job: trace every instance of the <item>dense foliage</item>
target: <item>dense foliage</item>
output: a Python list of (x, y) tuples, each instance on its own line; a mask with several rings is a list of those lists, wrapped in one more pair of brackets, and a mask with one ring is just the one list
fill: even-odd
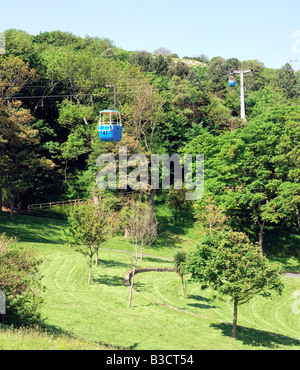
[(7, 324), (12, 324), (16, 326), (31, 325), (41, 323), (41, 318), (40, 309), (43, 302), (43, 294), (42, 296), (43, 287), (41, 284), (41, 278), (38, 271), (38, 267), (41, 262), (30, 249), (26, 249), (18, 246), (16, 238), (9, 238), (4, 234), (0, 234), (0, 291), (5, 292), (5, 297), (6, 315), (0, 315), (0, 320)]
[[(179, 59), (162, 47), (152, 54), (146, 51), (126, 51), (115, 46), (112, 40), (102, 38), (80, 37), (64, 32), (45, 32), (35, 36), (22, 31), (6, 30), (6, 53), (0, 60), (0, 209), (4, 205), (11, 209), (26, 210), (27, 204), (95, 196), (96, 160), (101, 153), (111, 152), (118, 154), (119, 145), (126, 145), (128, 153), (165, 154), (183, 153), (206, 154), (206, 181), (208, 194), (234, 228), (245, 231), (252, 224), (257, 224), (261, 251), (265, 226), (275, 225), (300, 229), (299, 146), (299, 75), (288, 64), (279, 70), (268, 69), (258, 60), (240, 61), (235, 58), (225, 59), (218, 56), (210, 60), (206, 57)], [(121, 144), (100, 143), (96, 129), (99, 111), (113, 106), (113, 90), (106, 88), (107, 84), (117, 85), (117, 108), (122, 114), (124, 126), (124, 137)], [(228, 87), (228, 78), (231, 68), (252, 68), (254, 73), (245, 75), (246, 123), (239, 118), (239, 78), (235, 88)], [(196, 216), (200, 220), (199, 210), (203, 209), (201, 201), (193, 205)], [(171, 205), (175, 198), (173, 190), (165, 199)], [(190, 207), (181, 202), (182, 210)]]

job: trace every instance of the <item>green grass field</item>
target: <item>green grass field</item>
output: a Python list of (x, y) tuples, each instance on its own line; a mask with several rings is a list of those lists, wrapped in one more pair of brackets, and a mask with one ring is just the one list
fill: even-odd
[[(43, 261), (41, 266), (42, 280), (46, 287), (45, 302), (42, 311), (45, 322), (45, 328), (49, 334), (24, 330), (13, 332), (9, 329), (0, 329), (0, 349), (103, 349), (107, 348), (147, 350), (190, 350), (213, 349), (300, 349), (300, 314), (292, 313), (292, 306), (296, 299), (292, 297), (293, 292), (300, 289), (300, 279), (284, 277), (285, 289), (282, 296), (275, 296), (271, 301), (258, 296), (239, 309), (237, 340), (233, 341), (231, 337), (232, 305), (212, 298), (212, 291), (200, 291), (198, 284), (187, 282), (188, 296), (182, 297), (180, 278), (174, 272), (149, 272), (137, 274), (135, 289), (150, 299), (134, 294), (131, 308), (128, 308), (129, 291), (123, 280), (126, 271), (131, 267), (130, 244), (121, 236), (116, 237), (106, 245), (107, 250), (101, 250), (99, 254), (100, 262), (98, 268), (94, 266), (92, 284), (87, 285), (88, 267), (86, 258), (67, 245), (64, 231), (68, 223), (62, 221), (17, 215), (15, 223), (11, 223), (7, 214), (0, 214), (0, 232), (18, 236), (21, 244), (32, 248)], [(187, 250), (193, 248), (197, 233), (201, 234), (201, 228), (197, 229), (186, 228), (185, 232), (175, 235), (169, 230), (165, 230), (158, 243), (144, 252), (156, 256), (172, 257), (176, 249), (182, 247)], [(139, 267), (172, 267), (172, 262), (162, 258), (145, 256)], [(300, 262), (295, 257), (279, 261), (290, 270), (297, 271)], [(112, 250), (123, 250), (123, 254)]]

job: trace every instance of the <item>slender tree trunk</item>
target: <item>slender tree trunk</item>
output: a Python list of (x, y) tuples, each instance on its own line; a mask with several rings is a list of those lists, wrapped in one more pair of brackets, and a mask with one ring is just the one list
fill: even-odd
[(66, 158), (65, 163), (64, 175), (65, 177), (65, 182), (67, 182), (67, 175), (68, 165), (68, 161)]
[(92, 259), (93, 255), (94, 254), (90, 253), (90, 257), (89, 268), (89, 275), (88, 282), (89, 286), (91, 284), (92, 268)]
[(96, 183), (93, 190), (93, 201), (95, 205), (99, 205), (100, 204), (100, 200), (99, 197), (96, 192), (96, 185), (97, 187)]
[(232, 339), (236, 339), (237, 322), (237, 311), (238, 303), (236, 299), (234, 301), (234, 309), (233, 320), (232, 335)]
[(143, 258), (144, 243), (142, 240), (141, 245), (140, 261), (142, 262)]
[(182, 273), (181, 277), (182, 289), (183, 295), (185, 298), (186, 294), (184, 286), (184, 277)]
[(133, 266), (131, 281), (130, 290), (129, 300), (128, 307), (131, 307), (132, 297), (133, 288), (135, 275), (136, 267), (138, 258), (137, 247), (137, 243), (136, 241), (135, 250), (135, 258)]
[(128, 232), (128, 230), (126, 227), (125, 229), (124, 236), (127, 240), (129, 236)]
[(151, 209), (151, 220), (154, 221), (155, 219), (155, 208), (154, 203), (155, 189), (151, 189), (149, 193), (147, 193), (149, 202)]
[(265, 221), (264, 221), (259, 222), (258, 220), (259, 228), (260, 226), (259, 235), (259, 243), (260, 255), (263, 256), (263, 234), (265, 223)]
[(97, 247), (96, 250), (96, 257), (95, 266), (98, 267), (98, 255), (99, 247)]
[(131, 280), (130, 290), (129, 301), (128, 307), (131, 307), (132, 297), (133, 287), (134, 283), (135, 273), (137, 261), (137, 257), (136, 256), (135, 261), (133, 267), (132, 275)]

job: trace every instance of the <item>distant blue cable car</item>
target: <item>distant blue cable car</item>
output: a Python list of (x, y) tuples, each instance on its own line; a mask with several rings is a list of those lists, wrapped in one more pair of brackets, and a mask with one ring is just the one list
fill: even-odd
[(121, 116), (120, 112), (110, 109), (108, 110), (104, 110), (100, 111), (100, 117), (99, 121), (98, 130), (99, 136), (101, 141), (106, 142), (120, 142), (122, 138), (123, 126), (122, 128)]
[(229, 86), (234, 87), (236, 85), (236, 81), (234, 76), (230, 76), (229, 79)]

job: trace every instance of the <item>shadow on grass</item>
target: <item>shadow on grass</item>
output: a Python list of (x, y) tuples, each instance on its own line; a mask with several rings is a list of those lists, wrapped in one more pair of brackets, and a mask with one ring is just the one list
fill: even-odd
[(124, 281), (122, 277), (118, 276), (114, 276), (100, 275), (99, 277), (95, 278), (92, 279), (92, 284), (104, 284), (110, 286), (120, 286), (124, 285)]
[(188, 303), (188, 306), (204, 309), (206, 309), (215, 308), (216, 306), (208, 304), (208, 303), (212, 300), (201, 296), (195, 295), (190, 295), (189, 293), (188, 298), (188, 299), (192, 299), (201, 302), (206, 302), (204, 303)]
[(130, 263), (127, 264), (125, 263), (113, 260), (104, 260), (98, 259), (98, 268), (112, 268), (116, 267), (123, 268), (130, 268)]
[[(122, 277), (117, 275), (116, 276), (104, 275), (98, 275), (98, 277), (93, 277), (92, 279), (92, 283), (95, 284), (104, 284), (110, 286), (119, 286), (124, 285), (124, 281)], [(117, 267), (118, 268), (128, 268), (129, 265), (122, 262), (120, 262), (112, 260), (100, 260), (99, 258), (98, 263), (98, 267), (95, 267), (100, 274), (102, 268), (103, 269), (109, 269)]]
[[(81, 339), (79, 340), (83, 341), (85, 340), (75, 335), (71, 332), (63, 329), (57, 326), (43, 323), (41, 326), (41, 329), (46, 332), (46, 333), (51, 335), (51, 334), (55, 337), (59, 337), (63, 335), (76, 340)], [(94, 342), (94, 343), (104, 347), (105, 349), (110, 350), (130, 350), (135, 348), (138, 344), (139, 343), (135, 343), (133, 346), (127, 347), (127, 348), (109, 344), (104, 342)]]
[(31, 216), (27, 216), (15, 215), (15, 220), (13, 221), (10, 220), (9, 214), (4, 213), (0, 213), (0, 233), (6, 233), (10, 237), (14, 236), (18, 238), (20, 242), (26, 242), (54, 244), (64, 244), (66, 241), (66, 235), (64, 234), (64, 230), (67, 224), (66, 221), (58, 220), (44, 219)]
[(155, 250), (157, 249), (158, 250), (163, 247), (165, 247), (177, 249), (179, 244), (182, 242), (182, 239), (180, 235), (176, 235), (178, 234), (178, 230), (177, 229), (177, 234), (170, 232), (163, 231), (161, 234), (159, 230), (158, 233), (159, 237), (156, 240), (151, 246), (151, 248)]
[(162, 261), (167, 262), (172, 262), (172, 260), (167, 259), (154, 257), (146, 256), (144, 254), (143, 258), (143, 262), (156, 263), (162, 263)]
[[(270, 332), (244, 327), (238, 326), (237, 329), (237, 340), (243, 342), (243, 344), (248, 345), (255, 347), (264, 347), (274, 349), (280, 346), (296, 346), (300, 348), (300, 340), (293, 338)], [(218, 324), (211, 324), (210, 326), (216, 329), (221, 330), (224, 336), (231, 338), (232, 334), (232, 325), (228, 323), (222, 323)]]

